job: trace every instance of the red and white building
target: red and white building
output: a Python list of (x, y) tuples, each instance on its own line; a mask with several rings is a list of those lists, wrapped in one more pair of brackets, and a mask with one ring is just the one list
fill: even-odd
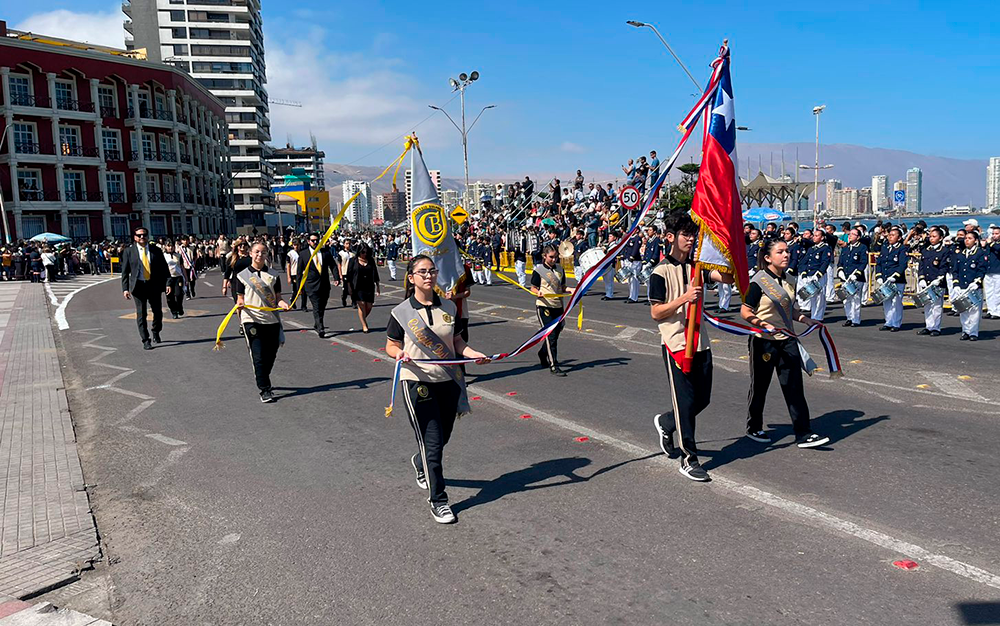
[(8, 228), (12, 239), (27, 238), (44, 231), (59, 233), (78, 240), (128, 237), (132, 229), (141, 225), (149, 228), (152, 236), (189, 234), (206, 235), (234, 231), (234, 218), (226, 118), (222, 102), (186, 73), (173, 67), (135, 58), (136, 53), (8, 30), (0, 20), (0, 185)]

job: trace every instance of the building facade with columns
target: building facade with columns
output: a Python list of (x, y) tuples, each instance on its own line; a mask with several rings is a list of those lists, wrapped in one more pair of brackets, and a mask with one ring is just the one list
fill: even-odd
[(132, 228), (145, 225), (153, 236), (233, 232), (235, 223), (225, 109), (221, 102), (188, 74), (172, 67), (140, 59), (121, 50), (9, 30), (0, 21), (0, 133), (6, 133), (0, 149), (0, 183), (11, 238), (27, 238), (44, 231), (59, 233), (78, 241), (128, 237)]

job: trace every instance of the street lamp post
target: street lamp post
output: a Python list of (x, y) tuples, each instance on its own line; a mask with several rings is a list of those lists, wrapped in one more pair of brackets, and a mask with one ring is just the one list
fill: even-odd
[(433, 109), (442, 112), (456, 128), (459, 131), (462, 138), (465, 180), (465, 191), (468, 195), (469, 185), (469, 172), (467, 142), (468, 135), (485, 110), (490, 109), (495, 107), (495, 105), (488, 105), (483, 108), (470, 126), (466, 128), (465, 100), (464, 93), (466, 88), (479, 78), (479, 71), (473, 71), (469, 74), (461, 73), (456, 81), (455, 77), (449, 79), (449, 83), (452, 87), (453, 91), (459, 91), (460, 95), (461, 109), (461, 118), (462, 124), (460, 128), (457, 124), (443, 108), (432, 105), (427, 105)]
[(828, 169), (834, 167), (831, 163), (821, 167), (819, 164), (819, 137), (820, 117), (827, 105), (819, 105), (814, 107), (812, 111), (816, 120), (815, 149), (815, 161), (813, 167), (800, 165), (800, 169), (812, 169), (814, 172), (814, 189), (813, 220), (814, 228), (818, 221), (818, 174), (821, 169)]
[[(2, 220), (5, 243), (10, 245), (11, 239), (5, 208), (3, 202), (3, 198), (2, 189), (0, 189), (0, 220)], [(0, 134), (0, 148), (2, 148), (3, 142), (10, 127), (9, 125), (6, 125), (2, 134)], [(14, 151), (12, 150), (8, 149), (9, 154)], [(10, 171), (13, 172), (13, 166)], [(13, 184), (11, 188), (13, 192)]]
[(669, 45), (653, 24), (630, 20), (625, 23), (631, 26), (638, 28), (647, 27), (653, 31), (674, 59), (684, 71), (699, 91), (703, 88)]

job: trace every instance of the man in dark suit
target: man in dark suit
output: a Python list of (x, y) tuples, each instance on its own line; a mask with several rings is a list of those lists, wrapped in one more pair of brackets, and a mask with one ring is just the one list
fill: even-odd
[(314, 328), (321, 338), (325, 337), (324, 315), (331, 288), (331, 276), (334, 285), (340, 285), (341, 275), (339, 264), (339, 259), (335, 258), (329, 248), (324, 246), (319, 252), (313, 255), (319, 243), (320, 237), (318, 233), (312, 233), (308, 239), (308, 251), (301, 253), (299, 263), (299, 272), (305, 282), (303, 288), (313, 306)]
[(152, 339), (155, 343), (161, 343), (160, 332), (162, 328), (162, 314), (161, 293), (171, 294), (171, 289), (167, 284), (169, 270), (162, 251), (156, 246), (149, 243), (148, 230), (142, 226), (134, 230), (134, 245), (127, 248), (123, 254), (121, 283), (125, 299), (133, 299), (135, 306), (138, 330), (145, 350), (152, 350), (146, 319), (148, 306), (153, 312)]

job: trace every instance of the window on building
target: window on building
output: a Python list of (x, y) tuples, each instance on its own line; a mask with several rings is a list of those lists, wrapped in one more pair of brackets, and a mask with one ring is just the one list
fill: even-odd
[(28, 201), (39, 200), (43, 199), (42, 193), (41, 171), (36, 169), (28, 169), (18, 168), (17, 177), (20, 199)]
[(123, 174), (119, 172), (106, 172), (106, 186), (108, 194), (108, 202), (125, 202), (125, 187)]
[(69, 232), (68, 236), (77, 241), (84, 241), (89, 240), (90, 236), (89, 219), (86, 215), (68, 215)]
[(25, 239), (29, 239), (46, 231), (46, 229), (44, 216), (24, 215), (22, 218), (22, 230), (21, 237)]
[(181, 222), (180, 215), (174, 214), (171, 218), (172, 232), (176, 235), (182, 233)]
[(169, 13), (170, 21), (175, 22), (182, 22), (186, 21), (185, 11), (181, 10), (170, 10)]
[(15, 122), (13, 125), (13, 138), (15, 146), (15, 151), (20, 152), (35, 152), (34, 148), (36, 143), (35, 124), (23, 122)]
[[(188, 44), (173, 44), (173, 51), (175, 55), (188, 55)], [(174, 38), (179, 39), (186, 38), (186, 31), (184, 35), (179, 37), (175, 33)], [(185, 29), (179, 29), (182, 30), (187, 30)]]
[(11, 100), (11, 104), (16, 105), (28, 105), (32, 104), (32, 90), (31, 77), (26, 75), (9, 74), (9, 80)]
[(102, 143), (106, 160), (121, 160), (121, 148), (119, 131), (112, 129), (102, 129)]
[(126, 239), (129, 235), (129, 220), (127, 215), (112, 215), (111, 220), (112, 236), (116, 239)]
[(98, 98), (101, 111), (100, 112), (103, 117), (117, 117), (117, 95), (115, 87), (110, 85), (98, 85)]
[(152, 133), (144, 132), (142, 136), (142, 148), (145, 160), (155, 160), (154, 138)]
[(66, 170), (63, 174), (64, 189), (66, 194), (66, 199), (72, 201), (80, 201), (85, 199), (84, 179), (83, 172)]
[(75, 87), (75, 83), (67, 80), (55, 80), (55, 90), (56, 104), (57, 108), (71, 110), (76, 110), (78, 107), (76, 100)]
[(170, 144), (169, 137), (164, 134), (159, 134), (159, 149), (161, 157), (162, 158), (171, 153)]
[(80, 131), (79, 127), (66, 125), (59, 125), (59, 131), (60, 149), (62, 154), (68, 156), (81, 155), (80, 149), (81, 145), (80, 138)]
[(145, 178), (146, 188), (145, 190), (147, 194), (154, 195), (159, 193), (159, 185), (158, 176), (154, 174), (147, 173)]
[(166, 224), (167, 220), (165, 215), (152, 215), (150, 218), (150, 234), (152, 238), (166, 236), (167, 232)]
[(144, 90), (138, 90), (138, 97), (140, 112), (140, 116), (148, 116), (150, 109), (150, 104), (151, 100), (148, 92)]
[(156, 111), (166, 111), (167, 109), (165, 97), (161, 94), (155, 94)]

